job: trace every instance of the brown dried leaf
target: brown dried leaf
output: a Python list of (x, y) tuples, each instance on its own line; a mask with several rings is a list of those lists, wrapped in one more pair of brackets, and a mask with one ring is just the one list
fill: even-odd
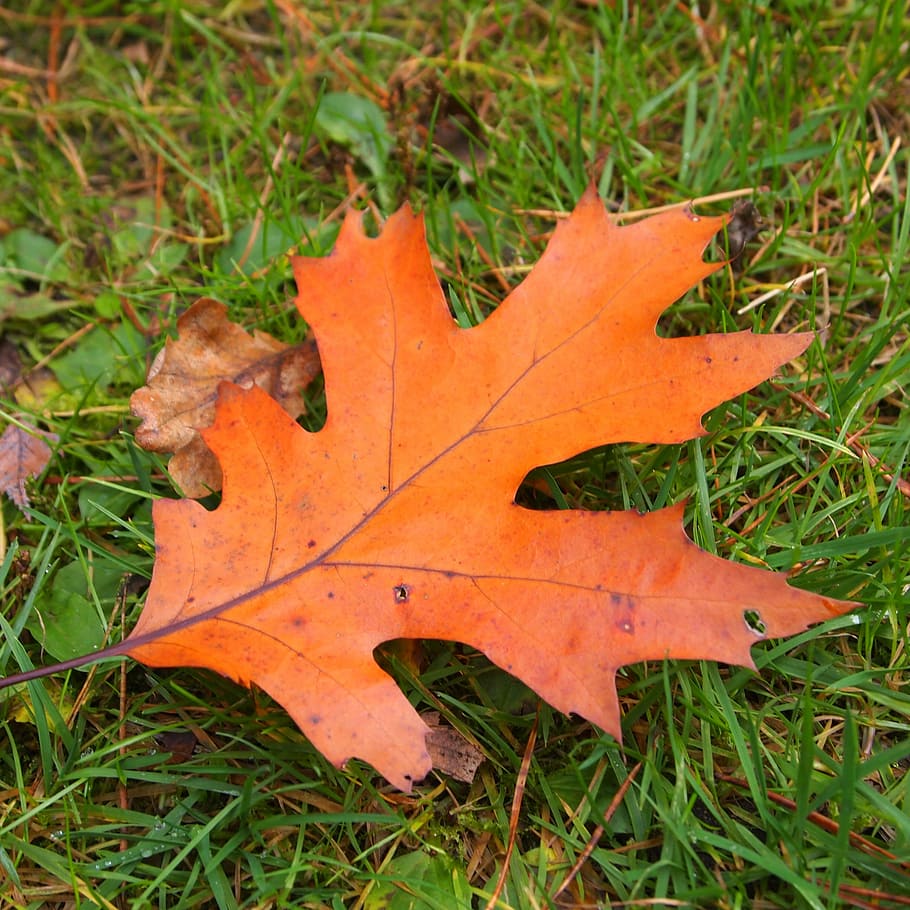
[(24, 482), (30, 477), (34, 477), (42, 472), (50, 460), (52, 453), (44, 438), (55, 440), (59, 438), (54, 434), (45, 432), (19, 424), (10, 424), (0, 438), (0, 487), (21, 510), (30, 505)]
[(738, 262), (747, 244), (756, 238), (764, 228), (765, 224), (756, 206), (750, 200), (735, 204), (730, 219), (725, 229), (727, 244), (727, 256), (731, 262)]
[(22, 375), (22, 363), (17, 349), (14, 344), (3, 337), (0, 341), (0, 390), (5, 391), (14, 387)]
[(453, 727), (441, 724), (439, 712), (423, 712), (420, 716), (428, 728), (426, 743), (427, 749), (435, 769), (465, 783), (472, 783), (478, 767), (484, 759), (482, 751)]
[(271, 395), (288, 414), (295, 418), (305, 411), (303, 389), (318, 375), (320, 366), (315, 344), (310, 340), (296, 346), (287, 346), (266, 333), (257, 331), (252, 335), (227, 319), (227, 307), (214, 299), (200, 298), (177, 320), (178, 338), (169, 340), (151, 365), (146, 385), (135, 392), (131, 400), (131, 413), (143, 421), (136, 431), (136, 440), (142, 447), (154, 452), (174, 452), (168, 468), (171, 476), (187, 497), (198, 498), (221, 488), (221, 468), (197, 432), (214, 421), (217, 386), (221, 381), (228, 380), (244, 388), (256, 385)]

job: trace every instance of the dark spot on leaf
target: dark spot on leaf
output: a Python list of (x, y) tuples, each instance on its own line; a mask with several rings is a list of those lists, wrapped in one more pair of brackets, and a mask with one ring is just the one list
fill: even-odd
[(321, 715), (316, 714), (312, 714), (309, 719), (311, 724), (317, 725), (321, 723), (322, 719)]
[(327, 598), (330, 599), (334, 599), (334, 592), (330, 591), (328, 592), (327, 593)]
[(307, 544), (307, 548), (311, 549), (315, 547), (316, 546), (316, 542), (314, 539), (310, 539)]
[(410, 595), (410, 586), (405, 584), (399, 584), (393, 587), (395, 602), (398, 603), (404, 603), (408, 602)]
[(636, 603), (634, 597), (628, 594), (623, 594), (616, 592), (611, 592), (610, 599), (614, 610), (612, 622), (614, 626), (618, 631), (628, 635), (635, 634), (635, 619)]
[(705, 363), (709, 364), (713, 362), (713, 358), (709, 356), (704, 357)]

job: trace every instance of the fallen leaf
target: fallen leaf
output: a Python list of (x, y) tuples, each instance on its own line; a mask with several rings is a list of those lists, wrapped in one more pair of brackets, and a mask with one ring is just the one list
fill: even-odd
[(15, 387), (22, 374), (22, 362), (16, 346), (6, 338), (0, 338), (0, 393), (6, 394)]
[(747, 244), (757, 237), (766, 226), (756, 206), (750, 201), (743, 201), (735, 204), (726, 227), (726, 241), (728, 260), (734, 263), (738, 262)]
[(420, 716), (427, 726), (426, 746), (434, 768), (456, 779), (466, 783), (472, 783), (477, 769), (485, 757), (480, 749), (454, 728), (441, 723), (439, 712), (422, 712)]
[(161, 750), (170, 754), (166, 763), (180, 763), (190, 759), (199, 745), (197, 737), (190, 731), (164, 731), (154, 735), (155, 743)]
[(54, 434), (41, 431), (33, 427), (28, 427), (20, 421), (9, 425), (0, 437), (0, 487), (20, 509), (24, 509), (30, 505), (24, 482), (31, 477), (35, 477), (43, 471), (51, 458), (52, 452), (45, 439), (56, 441), (58, 437)]
[(368, 239), (357, 214), (348, 215), (331, 256), (293, 260), (301, 310), (316, 334), (324, 369), (329, 414), (323, 430), (308, 434), (258, 390), (221, 385), (216, 421), (202, 436), (221, 461), (225, 476), (222, 504), (212, 513), (187, 500), (156, 502), (157, 563), (144, 613), (122, 650), (147, 664), (207, 666), (246, 684), (256, 682), (286, 707), (314, 744), (336, 764), (358, 755), (405, 790), (430, 769), (425, 726), (394, 682), (374, 663), (373, 648), (393, 638), (443, 638), (472, 644), (561, 710), (577, 712), (618, 737), (621, 723), (613, 676), (620, 665), (652, 658), (708, 658), (751, 666), (750, 646), (765, 636), (788, 635), (851, 606), (787, 586), (782, 576), (720, 560), (696, 548), (681, 532), (682, 505), (649, 514), (527, 511), (514, 504), (514, 493), (529, 470), (601, 444), (622, 441), (678, 442), (702, 434), (700, 414), (752, 386), (809, 345), (809, 334), (766, 337), (750, 333), (659, 339), (655, 322), (667, 305), (716, 268), (700, 255), (724, 221), (677, 210), (625, 227), (614, 227), (591, 190), (556, 234), (532, 273), (480, 327), (463, 331), (454, 324), (432, 269), (420, 218), (403, 209), (390, 219), (378, 239)]
[(305, 410), (303, 390), (319, 372), (319, 358), (312, 341), (291, 347), (263, 332), (248, 333), (226, 318), (227, 307), (215, 300), (203, 298), (196, 301), (177, 321), (178, 339), (169, 339), (150, 367), (146, 385), (135, 392), (131, 400), (132, 413), (143, 421), (135, 433), (136, 442), (150, 451), (175, 453), (169, 464), (169, 474), (187, 497), (198, 498), (221, 488), (221, 470), (217, 462), (197, 431), (210, 425), (214, 419), (217, 388), (220, 381), (228, 379), (245, 388), (257, 385), (271, 395), (291, 417), (296, 418)]
[(213, 512), (190, 500), (154, 503), (157, 559), (145, 609), (131, 635), (101, 656), (129, 655), (151, 666), (206, 666), (245, 684), (255, 683), (283, 704), (317, 748), (338, 765), (357, 755), (405, 791), (430, 770), (426, 724), (372, 655), (378, 644), (402, 637), (465, 641), (563, 711), (578, 713), (618, 738), (622, 730), (614, 676), (619, 666), (649, 659), (709, 659), (752, 666), (750, 646), (766, 637), (792, 634), (854, 606), (789, 586), (782, 575), (724, 561), (697, 548), (682, 532), (682, 504), (650, 513), (528, 510), (514, 503), (515, 491), (530, 470), (601, 444), (622, 441), (675, 443), (703, 434), (699, 416), (725, 399), (748, 389), (805, 349), (812, 335), (759, 336), (750, 332), (668, 340), (655, 334), (657, 317), (670, 303), (715, 269), (700, 254), (725, 221), (677, 209), (621, 228), (612, 224), (593, 188), (554, 235), (535, 268), (481, 326), (461, 330), (452, 319), (430, 261), (422, 219), (405, 208), (390, 218), (377, 238), (367, 238), (359, 214), (347, 215), (335, 249), (328, 257), (294, 259), (300, 309), (317, 336), (325, 379), (329, 417), (320, 432), (306, 432), (259, 388), (220, 384), (215, 423), (201, 435), (219, 458), (225, 475), (221, 504)]

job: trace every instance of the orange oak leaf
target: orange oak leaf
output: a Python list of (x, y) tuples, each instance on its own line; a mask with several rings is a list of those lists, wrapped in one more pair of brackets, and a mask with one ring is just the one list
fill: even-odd
[(760, 336), (747, 332), (691, 338), (658, 338), (657, 317), (674, 300), (716, 268), (700, 256), (724, 221), (677, 209), (628, 226), (614, 226), (592, 188), (556, 232), (533, 271), (479, 327), (461, 330), (452, 319), (429, 259), (422, 220), (405, 208), (390, 218), (377, 238), (367, 238), (357, 214), (348, 215), (330, 256), (294, 259), (300, 309), (316, 335), (324, 370), (329, 417), (320, 432), (306, 432), (260, 389), (221, 384), (215, 423), (202, 433), (224, 470), (223, 499), (213, 512), (189, 500), (155, 502), (157, 560), (145, 610), (129, 638), (105, 653), (129, 655), (147, 664), (203, 666), (265, 690), (284, 706), (315, 745), (337, 765), (355, 755), (372, 763), (392, 784), (407, 790), (430, 770), (426, 725), (372, 655), (378, 644), (397, 638), (440, 638), (472, 644), (563, 712), (576, 712), (618, 737), (621, 723), (614, 676), (621, 665), (648, 659), (703, 658), (752, 666), (750, 646), (765, 637), (792, 634), (854, 606), (788, 586), (782, 575), (723, 561), (697, 548), (682, 532), (682, 505), (648, 513), (525, 510), (513, 498), (528, 471), (604, 443), (627, 441), (676, 443), (704, 433), (699, 418), (711, 407), (753, 386), (808, 346), (810, 335)]
[(218, 383), (226, 379), (246, 388), (255, 384), (270, 394), (290, 416), (295, 418), (305, 411), (303, 390), (320, 372), (319, 360), (314, 343), (310, 340), (292, 347), (258, 330), (252, 336), (227, 318), (227, 307), (213, 299), (200, 298), (178, 318), (178, 339), (169, 339), (150, 367), (146, 385), (135, 392), (131, 399), (131, 412), (143, 421), (135, 433), (136, 442), (150, 451), (175, 453), (167, 466), (172, 479), (188, 497), (197, 498), (221, 488), (221, 468), (197, 431), (214, 421)]

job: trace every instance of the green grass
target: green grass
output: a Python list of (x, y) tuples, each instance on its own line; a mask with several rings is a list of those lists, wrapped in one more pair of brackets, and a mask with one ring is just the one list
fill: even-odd
[[(797, 585), (864, 602), (865, 609), (788, 640), (754, 648), (758, 672), (706, 663), (637, 664), (621, 671), (624, 748), (589, 725), (555, 713), (473, 651), (431, 642), (419, 677), (389, 654), (396, 676), (419, 709), (433, 708), (480, 746), (486, 758), (471, 786), (433, 775), (409, 796), (392, 791), (364, 764), (329, 767), (275, 704), (208, 673), (110, 663), (28, 684), (0, 707), (0, 907), (395, 907), (485, 907), (501, 871), (525, 745), (538, 725), (515, 840), (498, 908), (653, 906), (796, 908), (906, 906), (910, 888), (908, 491), (910, 348), (908, 155), (910, 95), (909, 21), (902, 3), (722, 5), (701, 25), (679, 5), (472, 3), (292, 4), (26, 2), (0, 12), (0, 280), (4, 334), (28, 371), (0, 407), (60, 436), (25, 514), (4, 497), (0, 670), (47, 662), (35, 617), (53, 607), (78, 610), (80, 634), (119, 640), (135, 623), (153, 563), (150, 501), (173, 494), (161, 461), (134, 444), (127, 400), (178, 314), (201, 294), (222, 299), (240, 323), (292, 340), (302, 337), (285, 251), (322, 255), (332, 247), (341, 207), (356, 188), (386, 215), (406, 199), (425, 209), (433, 255), (455, 314), (464, 325), (480, 320), (538, 257), (555, 220), (539, 210), (568, 211), (592, 178), (611, 208), (620, 212), (751, 187), (769, 229), (747, 251), (745, 272), (720, 271), (664, 315), (660, 332), (817, 329), (818, 341), (776, 378), (706, 416), (707, 436), (683, 446), (615, 445), (536, 472), (522, 500), (539, 507), (654, 508), (688, 498), (687, 527), (698, 544), (724, 557), (789, 572)], [(637, 761), (640, 769), (577, 876), (553, 899)], [(173, 731), (195, 733), (197, 750), (168, 759)], [(328, 115), (333, 104), (348, 112), (372, 100), (359, 123)], [(745, 305), (772, 289), (783, 291), (752, 310)], [(816, 277), (788, 292), (785, 284), (816, 269)], [(313, 424), (325, 405), (313, 388)]]

